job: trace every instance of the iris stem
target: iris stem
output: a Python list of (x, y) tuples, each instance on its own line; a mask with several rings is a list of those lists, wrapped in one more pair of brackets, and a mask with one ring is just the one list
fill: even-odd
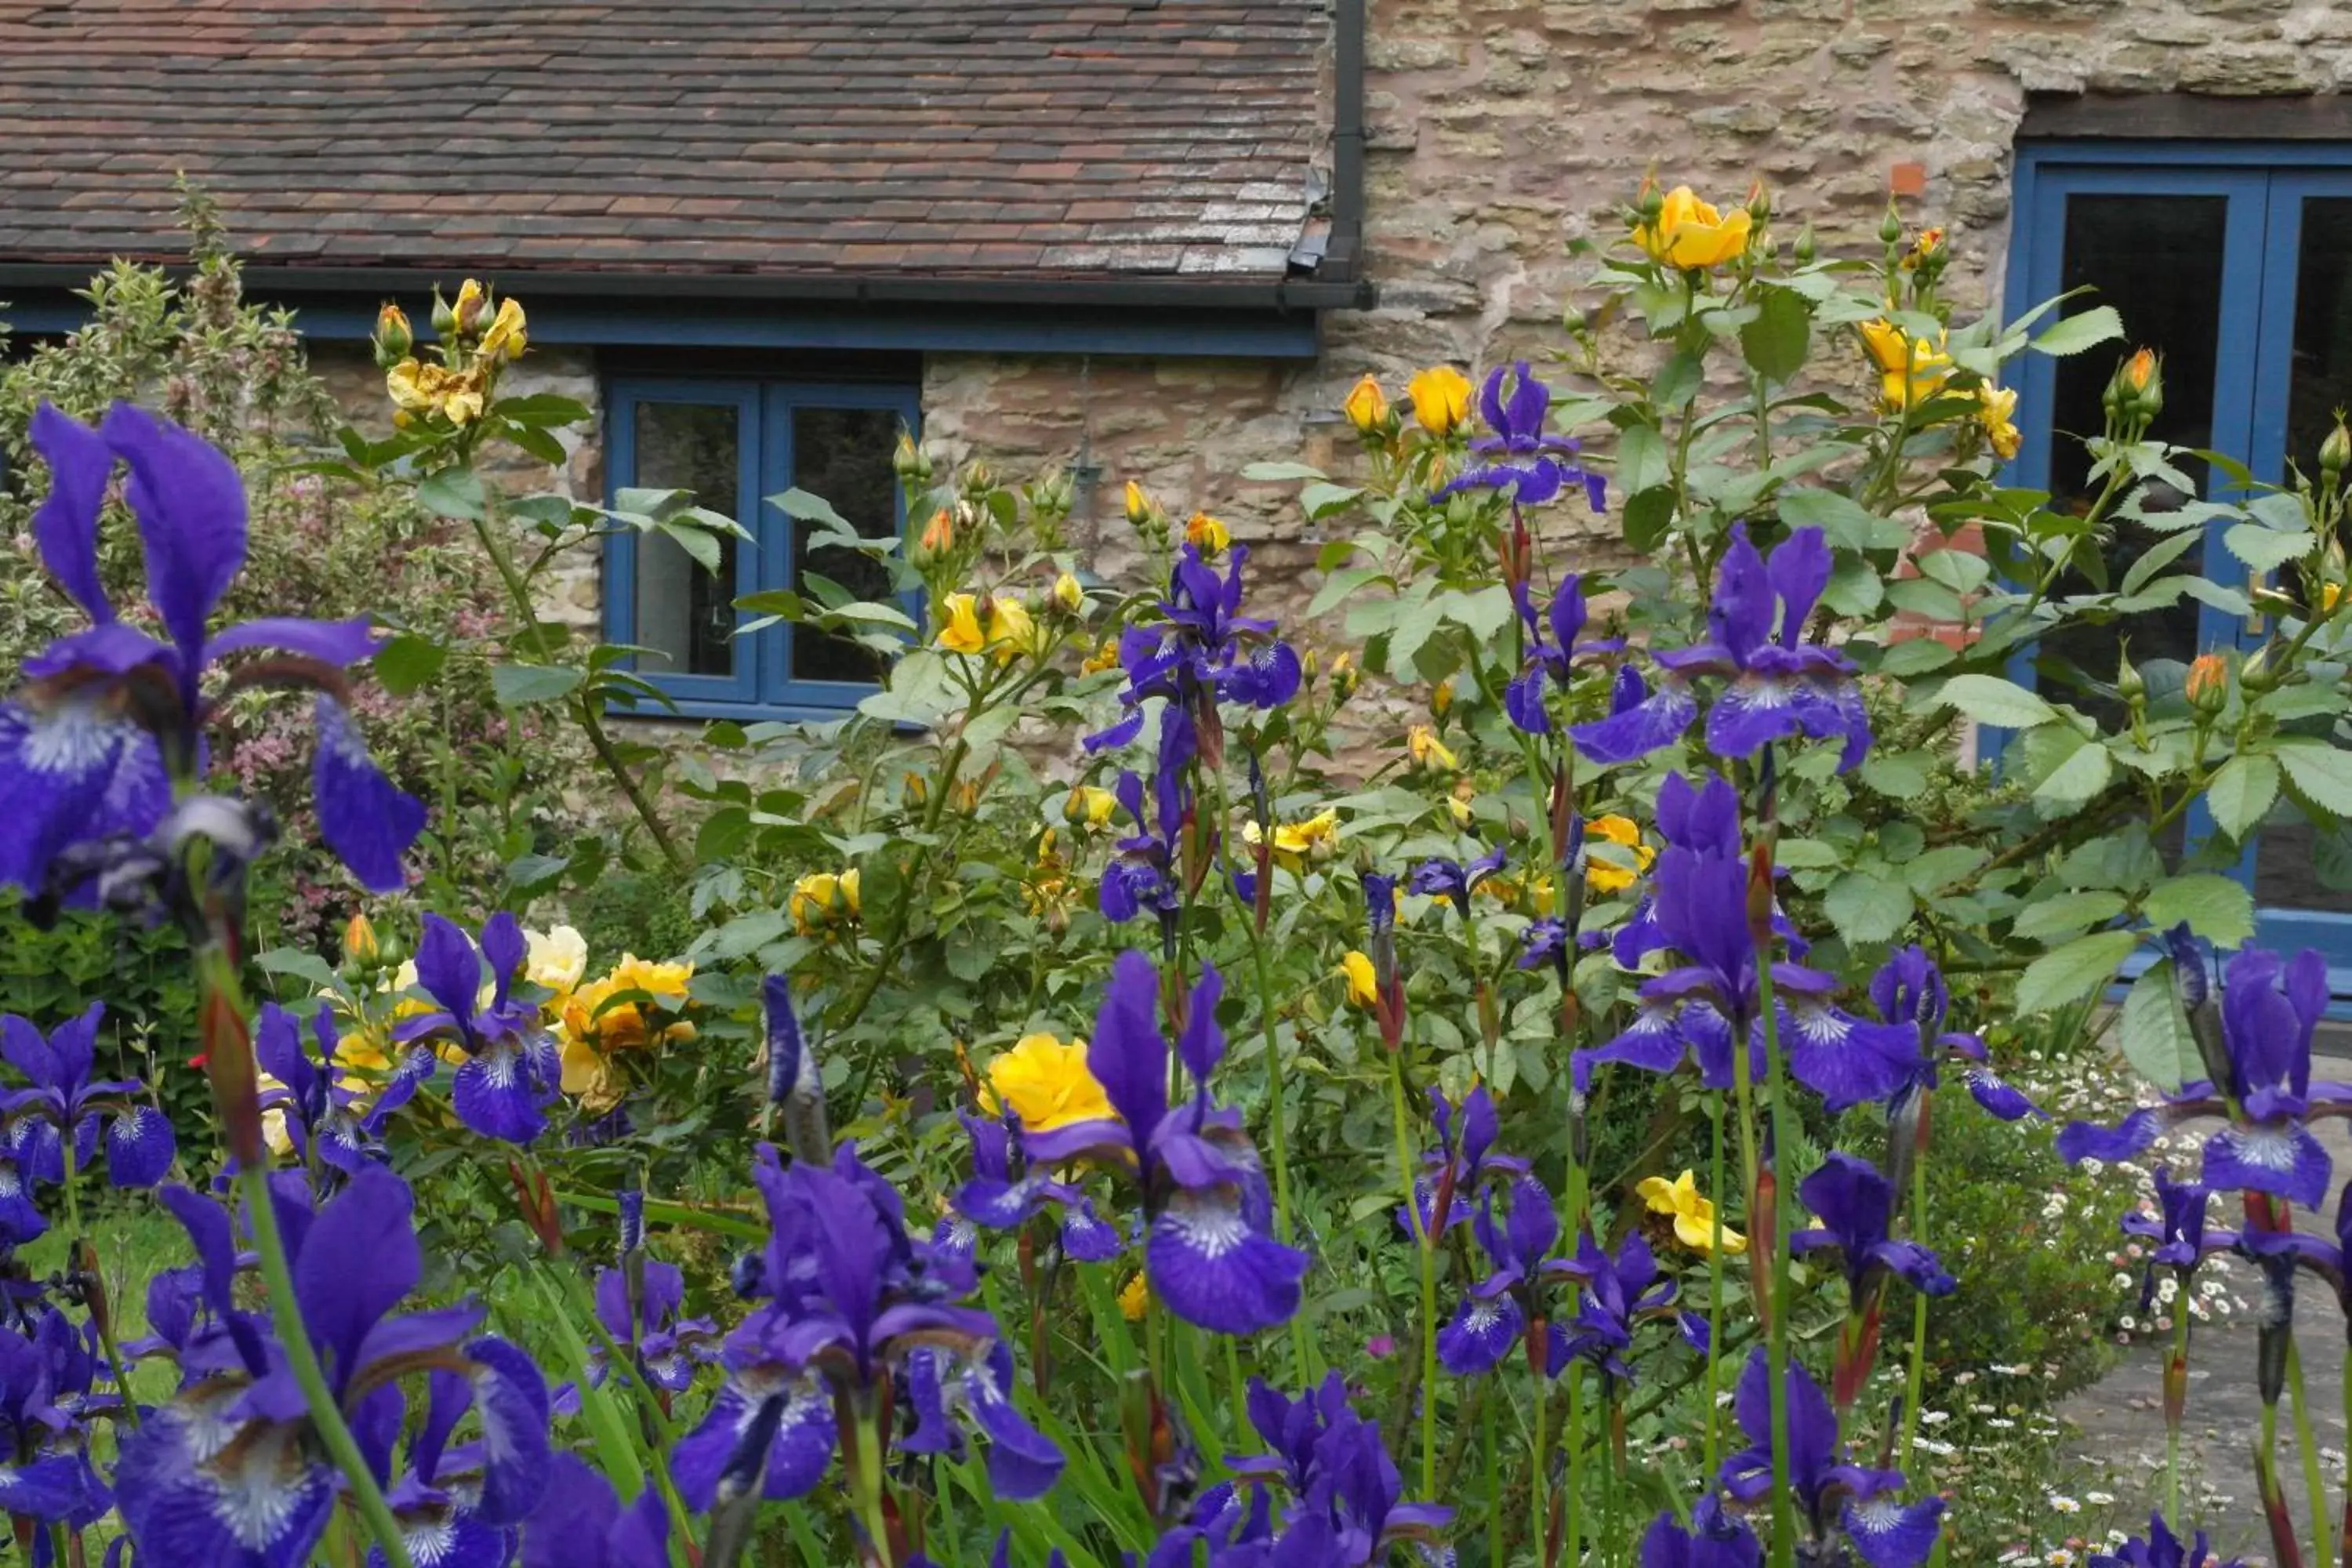
[(1790, 1492), (1789, 1411), (1786, 1383), (1789, 1360), (1790, 1228), (1789, 1219), (1793, 1193), (1788, 1172), (1780, 1168), (1793, 1146), (1790, 1127), (1769, 947), (1760, 943), (1756, 958), (1766, 1056), (1766, 1089), (1776, 1171), (1773, 1206), (1771, 1273), (1773, 1300), (1768, 1336), (1768, 1364), (1771, 1384), (1771, 1444), (1774, 1468), (1772, 1563), (1775, 1568), (1789, 1568), (1794, 1559), (1796, 1521)]
[[(2180, 1521), (2179, 1466), (2182, 1420), (2174, 1418), (2167, 1399), (2166, 1516), (2177, 1528)], [(2168, 1377), (2185, 1374), (2189, 1330), (2185, 1289), (2180, 1300), (2182, 1308), (2175, 1316), (2171, 1361), (2168, 1368)], [(2352, 1413), (2352, 1357), (2346, 1361), (2346, 1397), (2347, 1413)]]
[(856, 1441), (858, 1462), (856, 1486), (860, 1522), (869, 1538), (874, 1561), (887, 1568), (891, 1568), (892, 1556), (882, 1503), (882, 1447), (876, 1419), (870, 1413), (861, 1413), (856, 1424)]
[[(1490, 1391), (1481, 1401), (1482, 1442), (1486, 1502), (1486, 1537), (1487, 1563), (1498, 1566), (1504, 1563), (1502, 1545), (1502, 1492), (1497, 1446), (1497, 1408), (1501, 1401)], [(2352, 1358), (2347, 1358), (2347, 1405), (2352, 1405)]]
[(1423, 1218), (1413, 1180), (1409, 1121), (1404, 1089), (1402, 1049), (1390, 1053), (1391, 1105), (1399, 1173), (1404, 1205), (1419, 1256), (1421, 1368), (1421, 1497), (1434, 1497), (1436, 1474), (1436, 1334), (1434, 1243)]
[[(1547, 1435), (1548, 1382), (1532, 1352), (1528, 1357), (1533, 1396), (1529, 1476), (1530, 1485), (1531, 1547), (1536, 1563), (1540, 1566), (1547, 1562), (1549, 1485)], [(1571, 1444), (1570, 1450), (1570, 1486), (1573, 1490), (1580, 1445)], [(1572, 1413), (1575, 1409), (1578, 1388), (1571, 1368), (1569, 1395)], [(1537, 1332), (1531, 1323), (1529, 1333)]]
[(1708, 1096), (1711, 1140), (1709, 1195), (1712, 1200), (1710, 1245), (1708, 1255), (1708, 1343), (1706, 1362), (1705, 1425), (1703, 1443), (1703, 1474), (1712, 1479), (1717, 1472), (1720, 1414), (1717, 1400), (1722, 1331), (1724, 1268), (1724, 1188), (1726, 1156), (1722, 1096), (1718, 1091)]
[[(2289, 1329), (2286, 1352), (2286, 1373), (2314, 1534), (2314, 1563), (2324, 1565), (2332, 1561), (2325, 1487), (2319, 1453), (2309, 1415), (2307, 1397), (2296, 1340)], [(2185, 1290), (2176, 1297), (2176, 1321), (2186, 1318), (2188, 1297)]]
[[(1286, 1245), (1293, 1245), (1296, 1231), (1288, 1162), (1286, 1097), (1278, 1057), (1273, 984), (1265, 936), (1251, 920), (1243, 922), (1249, 933), (1266, 1069), (1268, 1127), (1276, 1190), (1278, 1238)], [(1288, 1327), (1293, 1354), (1293, 1380), (1303, 1384), (1314, 1380), (1315, 1363), (1313, 1343), (1300, 1317), (1294, 1315)]]
[[(1905, 1412), (1896, 1468), (1908, 1472), (1923, 1400), (1928, 1309), (1928, 1298), (1923, 1290), (1913, 1290), (1913, 1323)], [(1912, 1203), (1908, 1238), (1922, 1247), (1927, 1247), (1928, 1194), (1925, 1152), (1920, 1150), (1915, 1156), (1912, 1173)]]

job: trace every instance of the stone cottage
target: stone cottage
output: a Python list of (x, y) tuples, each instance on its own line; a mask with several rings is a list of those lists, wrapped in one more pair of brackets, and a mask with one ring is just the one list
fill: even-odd
[[(2092, 283), (2171, 355), (2169, 439), (2225, 447), (2270, 475), (2352, 391), (2352, 6), (2342, 0), (1001, 0), (417, 1), (393, 6), (240, 0), (0, 0), (0, 293), (19, 332), (69, 328), (75, 288), (110, 254), (169, 260), (174, 173), (208, 187), (248, 256), (251, 290), (298, 308), (320, 359), (372, 404), (374, 374), (359, 347), (378, 303), (481, 273), (530, 305), (533, 375), (598, 407), (604, 432), (574, 468), (582, 486), (688, 485), (760, 533), (713, 584), (675, 555), (617, 550), (582, 579), (575, 612), (674, 656), (669, 679), (692, 712), (824, 712), (858, 689), (779, 628), (735, 642), (731, 594), (790, 579), (793, 526), (756, 499), (794, 483), (826, 495), (863, 528), (897, 527), (886, 456), (901, 421), (943, 452), (1072, 469), (1081, 543), (1110, 572), (1121, 557), (1115, 481), (1138, 477), (1175, 507), (1212, 509), (1302, 584), (1314, 545), (1286, 491), (1236, 478), (1253, 459), (1344, 458), (1336, 409), (1349, 382), (1445, 359), (1474, 368), (1551, 347), (1582, 268), (1567, 242), (1612, 237), (1643, 172), (1733, 201), (1759, 177), (1830, 246), (1870, 243), (1889, 194), (1954, 235), (1956, 289), (1990, 302)], [(2020, 481), (2065, 489), (2082, 476), (2050, 472), (2049, 427), (2082, 428), (2104, 366), (2028, 380)]]

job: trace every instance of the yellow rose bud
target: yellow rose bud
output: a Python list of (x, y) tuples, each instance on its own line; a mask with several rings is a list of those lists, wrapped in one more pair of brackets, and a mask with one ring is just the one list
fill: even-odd
[(1351, 1005), (1369, 1010), (1378, 1005), (1380, 994), (1375, 967), (1370, 957), (1360, 951), (1350, 950), (1344, 954), (1341, 962), (1347, 983), (1348, 999)]
[(527, 346), (527, 326), (524, 310), (518, 301), (509, 297), (499, 302), (494, 319), (482, 339), (479, 348), (483, 356), (499, 363), (510, 363), (523, 353)]
[(1065, 819), (1071, 824), (1099, 827), (1110, 822), (1118, 807), (1118, 799), (1111, 791), (1094, 786), (1075, 784), (1065, 801), (1064, 811)]
[(1380, 435), (1390, 419), (1390, 409), (1379, 383), (1371, 374), (1366, 374), (1356, 384), (1343, 403), (1343, 412), (1360, 435), (1369, 437)]
[(1631, 237), (1654, 261), (1684, 270), (1704, 270), (1723, 265), (1746, 253), (1755, 218), (1748, 209), (1736, 207), (1727, 216), (1697, 197), (1689, 186), (1677, 186), (1661, 200), (1654, 220), (1636, 224)]
[(2327, 583), (2321, 587), (2320, 605), (2323, 613), (2332, 614), (2342, 601), (2344, 588), (2340, 584)]
[(919, 570), (931, 566), (951, 552), (956, 540), (956, 528), (951, 513), (943, 508), (935, 511), (919, 534), (909, 557), (912, 563)]
[(342, 940), (342, 952), (345, 963), (356, 965), (371, 965), (379, 959), (381, 949), (376, 933), (368, 917), (362, 912), (352, 914), (346, 925)]
[(1459, 770), (1458, 759), (1428, 727), (1415, 725), (1409, 731), (1407, 738), (1408, 754), (1415, 765), (1451, 772)]
[(2219, 713), (2227, 703), (2229, 688), (2229, 668), (2226, 658), (2218, 652), (2200, 655), (2190, 665), (2186, 679), (2185, 695), (2192, 711), (2208, 718)]
[(1066, 612), (1075, 615), (1083, 610), (1086, 596), (1084, 588), (1073, 574), (1064, 572), (1058, 575), (1053, 588), (1053, 600)]
[(396, 303), (387, 303), (382, 307), (373, 341), (378, 368), (388, 370), (410, 355), (414, 345), (414, 335), (408, 320)]
[(1474, 388), (1468, 379), (1453, 366), (1441, 364), (1425, 370), (1415, 375), (1408, 384), (1408, 394), (1416, 421), (1432, 436), (1444, 437), (1465, 422), (1469, 415)]
[(1446, 802), (1451, 817), (1458, 830), (1468, 831), (1474, 821), (1473, 803), (1475, 797), (1475, 785), (1467, 778), (1456, 783)]
[(471, 336), (480, 329), (488, 305), (488, 296), (482, 285), (476, 279), (468, 278), (462, 282), (457, 299), (451, 307), (452, 322), (456, 332), (462, 336)]
[(1231, 543), (1230, 531), (1223, 521), (1202, 511), (1196, 511), (1187, 521), (1185, 529), (1186, 540), (1204, 556), (1213, 557), (1225, 550)]
[(1930, 226), (1921, 231), (1900, 264), (1904, 270), (1915, 270), (1942, 261), (1946, 240), (1946, 230), (1940, 226)]
[(1124, 509), (1127, 521), (1132, 525), (1139, 527), (1147, 521), (1156, 509), (1149, 494), (1136, 480), (1127, 480), (1124, 489)]
[(828, 872), (812, 872), (797, 879), (788, 898), (788, 913), (796, 930), (803, 935), (814, 934), (832, 923), (835, 916), (839, 879), (835, 874)]
[(1433, 715), (1442, 721), (1447, 714), (1454, 703), (1454, 686), (1451, 677), (1438, 682), (1432, 693), (1430, 706)]
[(2340, 476), (2348, 465), (2352, 465), (2352, 429), (2347, 429), (2343, 410), (2337, 409), (2334, 426), (2319, 448), (2318, 460), (2324, 474), (2330, 476)]
[(981, 626), (976, 597), (968, 592), (946, 595), (940, 604), (941, 626), (937, 637), (937, 646), (946, 650), (966, 654), (980, 654), (988, 644)]
[(910, 485), (929, 483), (933, 470), (930, 461), (915, 441), (910, 432), (902, 429), (894, 450), (892, 460), (893, 470), (901, 480)]

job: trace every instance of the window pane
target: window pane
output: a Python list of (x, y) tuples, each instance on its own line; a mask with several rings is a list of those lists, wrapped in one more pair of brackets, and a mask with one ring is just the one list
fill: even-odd
[[(2119, 310), (2131, 343), (2156, 347), (2164, 356), (2165, 407), (2150, 430), (2151, 438), (2189, 447), (2210, 447), (2228, 198), (2221, 196), (2076, 195), (2067, 200), (2062, 288), (2096, 289), (2078, 310), (2103, 303)], [(2123, 351), (2119, 344), (2062, 358), (2057, 367), (2050, 486), (2053, 509), (2083, 512), (2094, 503), (2099, 486), (2087, 477), (2091, 460), (2079, 437), (2097, 436), (2105, 426), (2100, 397)], [(2198, 652), (2198, 603), (2185, 598), (2167, 610), (2135, 616), (2128, 653), (2137, 665), (2161, 658), (2187, 662)], [(2067, 682), (2069, 663), (2095, 679), (2112, 681), (2121, 651), (2113, 627), (2085, 627), (2046, 639), (2038, 665), (2043, 676)], [(2105, 551), (2112, 584), (2161, 534), (2136, 521), (2119, 521)], [(2179, 503), (2168, 486), (2153, 481), (2143, 487), (2142, 509), (2154, 514)], [(2183, 463), (2184, 471), (2202, 487), (2206, 477), (2201, 464)], [(2112, 705), (2084, 703), (2111, 720), (2120, 717)]]
[[(2352, 198), (2312, 198), (2304, 201), (2288, 405), (2285, 459), (2309, 475), (2315, 472), (2317, 447), (2332, 426), (2335, 408), (2352, 405)], [(2325, 887), (2318, 878), (2318, 852), (2312, 828), (2299, 818), (2294, 825), (2263, 832), (2256, 847), (2255, 892), (2264, 906), (2352, 911), (2352, 894)]]
[[(718, 573), (707, 572), (675, 542), (662, 535), (646, 535), (636, 543), (635, 643), (660, 652), (646, 660), (646, 672), (727, 677), (733, 675), (737, 540), (723, 538)], [(636, 405), (635, 488), (688, 489), (703, 507), (736, 520), (743, 516), (740, 489), (740, 416), (737, 405), (643, 402)]]
[[(888, 409), (797, 407), (792, 413), (793, 485), (825, 500), (864, 537), (894, 538), (898, 531), (897, 486), (890, 462), (899, 424), (898, 413)], [(799, 584), (813, 572), (847, 589), (856, 600), (877, 600), (889, 596), (891, 577), (882, 563), (860, 552), (835, 548), (809, 551), (805, 542), (811, 528), (795, 525), (793, 579)], [(796, 679), (871, 683), (878, 678), (877, 660), (851, 641), (797, 627), (792, 640), (792, 677)]]

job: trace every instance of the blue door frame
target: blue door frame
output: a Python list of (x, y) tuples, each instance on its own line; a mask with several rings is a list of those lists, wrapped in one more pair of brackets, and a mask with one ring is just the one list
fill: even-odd
[[(2227, 203), (2211, 447), (2243, 464), (2260, 482), (2283, 482), (2304, 200), (2313, 195), (2352, 196), (2352, 144), (2250, 142), (2210, 143), (2090, 141), (2031, 144), (2018, 150), (2006, 305), (2015, 312), (2058, 293), (2063, 277), (2067, 200), (2076, 195), (2221, 196)], [(2257, 942), (2287, 951), (2315, 947), (2329, 962), (2332, 988), (2338, 997), (2352, 996), (2352, 913), (2265, 907), (2257, 910)], [(2038, 490), (2050, 489), (2057, 363), (2048, 356), (2028, 355), (2018, 384), (2022, 446), (2004, 482)], [(2207, 605), (2198, 617), (2200, 647), (2242, 647), (2249, 637), (2239, 619)], [(2201, 560), (2208, 577), (2231, 583), (2246, 575), (2210, 530)], [(2193, 840), (2211, 833), (2210, 817), (2200, 802), (2187, 825)], [(2251, 847), (2231, 873), (2252, 888), (2255, 858)], [(2017, 678), (2031, 686), (2032, 668), (2021, 659)]]
[[(793, 446), (793, 412), (812, 407), (881, 409), (897, 414), (908, 431), (919, 433), (919, 398), (915, 387), (900, 385), (655, 377), (616, 379), (606, 385), (607, 501), (637, 484), (636, 414), (646, 404), (733, 406), (738, 417), (739, 489), (750, 516), (737, 519), (752, 537), (738, 543), (732, 596), (793, 586), (793, 531), (802, 526), (766, 499), (795, 486), (797, 468)], [(737, 648), (733, 675), (721, 677), (671, 673), (649, 667), (640, 673), (674, 700), (676, 713), (689, 717), (748, 720), (835, 720), (845, 716), (872, 687), (857, 683), (798, 679), (792, 675), (792, 644), (799, 628), (782, 622), (764, 628)], [(607, 537), (604, 568), (604, 616), (607, 638), (622, 645), (636, 641), (637, 540), (626, 532)], [(894, 525), (903, 538), (905, 500), (902, 491), (895, 502)], [(908, 614), (919, 616), (919, 598), (906, 600)]]

